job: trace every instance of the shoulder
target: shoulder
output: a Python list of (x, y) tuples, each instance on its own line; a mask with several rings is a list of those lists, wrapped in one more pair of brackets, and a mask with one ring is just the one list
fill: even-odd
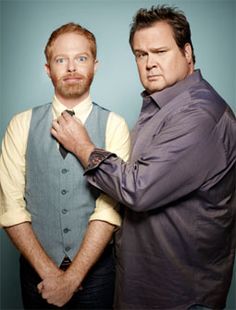
[(120, 115), (116, 113), (111, 111), (109, 114), (108, 119), (108, 124), (112, 124), (114, 128), (115, 127), (121, 126), (123, 127), (127, 127), (128, 129), (128, 126), (124, 118)]
[(29, 129), (32, 111), (32, 109), (31, 109), (15, 114), (10, 121), (6, 129), (4, 137), (5, 144), (9, 146), (10, 145), (14, 145), (14, 147), (16, 147), (20, 149), (24, 148), (26, 140), (28, 136)]
[(8, 125), (8, 130), (12, 130), (15, 131), (19, 130), (20, 132), (23, 130), (27, 131), (29, 128), (33, 111), (42, 110), (48, 109), (46, 108), (50, 106), (50, 102), (49, 104), (45, 104), (28, 109), (24, 111), (18, 113), (13, 116)]
[(217, 123), (222, 116), (225, 112), (228, 106), (224, 99), (217, 93), (217, 91), (204, 79), (194, 87), (189, 90), (190, 102), (189, 107), (192, 109), (196, 109), (200, 111), (198, 112), (205, 116), (206, 119), (210, 119), (214, 122)]
[(32, 109), (29, 109), (22, 112), (18, 113), (14, 115), (9, 123), (9, 126), (7, 127), (14, 128), (19, 128), (24, 127), (24, 126), (29, 124), (30, 122), (31, 117), (32, 113)]
[(115, 127), (123, 125), (123, 126), (127, 126), (127, 124), (124, 118), (118, 114), (98, 104), (93, 102), (93, 107), (105, 112), (108, 113), (108, 127), (110, 126)]

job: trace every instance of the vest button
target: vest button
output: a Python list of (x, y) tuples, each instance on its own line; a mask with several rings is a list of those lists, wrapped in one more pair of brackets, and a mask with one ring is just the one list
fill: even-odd
[(65, 233), (67, 233), (71, 230), (67, 228), (66, 228), (62, 231)]
[(71, 248), (70, 247), (66, 247), (65, 250), (67, 252), (71, 250)]
[(64, 169), (61, 170), (62, 174), (66, 174), (69, 170), (64, 168)]
[(67, 190), (63, 189), (62, 191), (61, 189), (61, 194), (64, 195), (67, 193)]
[(65, 214), (69, 211), (67, 209), (62, 209), (62, 214)]

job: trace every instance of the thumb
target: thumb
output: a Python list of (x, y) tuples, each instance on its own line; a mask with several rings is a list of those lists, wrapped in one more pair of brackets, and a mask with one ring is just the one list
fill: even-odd
[(42, 293), (43, 287), (44, 289), (43, 281), (41, 282), (37, 285), (38, 291), (40, 293)]

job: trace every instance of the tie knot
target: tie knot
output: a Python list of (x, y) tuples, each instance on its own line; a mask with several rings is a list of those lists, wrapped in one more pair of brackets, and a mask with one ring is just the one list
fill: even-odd
[(64, 110), (72, 116), (76, 113), (72, 110)]

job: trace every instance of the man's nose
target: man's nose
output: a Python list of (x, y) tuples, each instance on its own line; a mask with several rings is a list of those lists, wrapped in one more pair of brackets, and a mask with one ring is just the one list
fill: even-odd
[(149, 70), (153, 68), (153, 67), (157, 67), (157, 65), (158, 65), (156, 60), (154, 56), (152, 55), (148, 55), (146, 64), (146, 68)]
[(68, 72), (75, 72), (76, 70), (76, 66), (73, 60), (69, 60), (68, 65)]

